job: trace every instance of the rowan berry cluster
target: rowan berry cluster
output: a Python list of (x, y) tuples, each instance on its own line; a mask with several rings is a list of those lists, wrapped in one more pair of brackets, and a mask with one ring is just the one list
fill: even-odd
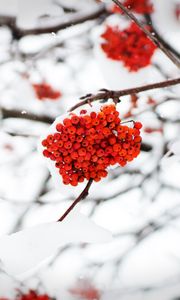
[(178, 21), (179, 19), (180, 21), (180, 3), (177, 3), (175, 9), (175, 15)]
[(37, 291), (31, 290), (26, 294), (19, 294), (17, 298), (15, 299), (18, 300), (51, 300), (51, 298), (47, 295), (45, 294), (41, 295), (36, 292)]
[(45, 83), (40, 83), (42, 84), (33, 84), (33, 87), (37, 96), (38, 99), (41, 100), (49, 99), (53, 100), (57, 100), (61, 95), (62, 94), (58, 91), (53, 89), (49, 84)]
[(56, 125), (56, 131), (54, 134), (50, 134), (41, 142), (44, 148), (43, 153), (44, 156), (55, 162), (55, 167), (58, 168), (59, 172), (63, 179), (63, 183), (75, 186), (86, 179), (92, 179), (97, 182), (102, 178), (107, 176), (107, 167), (117, 164), (123, 167), (128, 162), (132, 161), (140, 152), (141, 139), (140, 134), (140, 129), (142, 126), (140, 122), (134, 122), (133, 129), (127, 126), (122, 124), (117, 110), (114, 104), (101, 106), (99, 112), (92, 112), (88, 114), (86, 110), (81, 110), (80, 115), (79, 116), (72, 112), (69, 117), (64, 119), (63, 122)]
[(149, 127), (145, 127), (144, 130), (144, 132), (149, 134), (157, 132), (158, 133), (164, 134), (163, 133), (163, 128), (161, 127), (157, 128), (159, 127), (155, 128)]
[(125, 67), (127, 67), (129, 71), (136, 71), (151, 64), (151, 59), (154, 52), (157, 48), (149, 38), (145, 34), (135, 23), (131, 23), (129, 27), (122, 31), (116, 26), (112, 27), (107, 25), (105, 32), (101, 36), (104, 40), (101, 47), (108, 57), (114, 60), (122, 61)]
[[(153, 6), (150, 0), (125, 0), (123, 4), (126, 7), (136, 13), (141, 14), (148, 14), (153, 12)], [(112, 12), (117, 13), (122, 13), (122, 11), (117, 5), (113, 5), (113, 7), (111, 9)]]
[(100, 296), (100, 292), (97, 289), (92, 286), (86, 287), (87, 286), (83, 287), (78, 287), (70, 290), (70, 293), (73, 295), (78, 296), (81, 298), (79, 299), (88, 300), (100, 300), (101, 294)]

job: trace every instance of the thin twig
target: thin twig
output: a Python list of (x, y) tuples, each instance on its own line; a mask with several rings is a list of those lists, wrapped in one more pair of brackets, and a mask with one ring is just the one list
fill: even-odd
[(71, 107), (69, 111), (72, 111), (81, 106), (98, 100), (108, 99), (112, 99), (116, 101), (117, 103), (117, 99), (118, 99), (123, 96), (132, 95), (130, 94), (135, 94), (146, 91), (156, 89), (163, 88), (175, 85), (180, 84), (180, 78), (176, 78), (178, 79), (174, 79), (151, 84), (138, 87), (117, 91), (110, 90), (104, 89), (100, 90), (97, 94), (93, 95), (90, 94), (80, 98), (83, 99), (84, 99), (72, 107)]
[(161, 43), (162, 45), (163, 43), (164, 47), (174, 54), (174, 56), (176, 56), (179, 60), (180, 58), (180, 53), (175, 49), (161, 36), (160, 35), (157, 31), (153, 23), (151, 16), (149, 14), (145, 14), (145, 18), (148, 25), (149, 23), (151, 27), (157, 38)]
[(89, 190), (92, 184), (93, 180), (94, 179), (90, 179), (87, 184), (86, 186), (79, 196), (74, 201), (61, 217), (58, 219), (58, 223), (59, 222), (63, 221), (66, 217), (79, 202), (84, 199), (88, 196)]
[(160, 48), (169, 59), (179, 68), (180, 68), (180, 62), (165, 46), (158, 38), (157, 36), (152, 34), (143, 24), (141, 21), (136, 18), (132, 12), (128, 9), (118, 0), (111, 0), (130, 18), (130, 19), (136, 23), (139, 28), (149, 37), (156, 46)]

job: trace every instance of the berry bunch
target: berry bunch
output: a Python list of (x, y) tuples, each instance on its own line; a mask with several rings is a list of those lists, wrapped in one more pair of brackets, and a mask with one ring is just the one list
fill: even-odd
[(117, 163), (122, 167), (126, 165), (126, 163), (132, 161), (140, 152), (141, 139), (140, 134), (140, 129), (142, 126), (140, 122), (134, 122), (133, 128), (123, 125), (119, 117), (119, 113), (114, 104), (101, 106), (100, 112), (92, 112), (88, 114), (86, 110), (81, 110), (80, 115), (79, 116), (73, 113), (71, 113), (69, 118), (64, 118), (63, 123), (59, 123), (55, 126), (57, 131), (53, 134), (49, 134), (42, 142), (44, 148), (43, 153), (44, 156), (55, 162), (55, 167), (58, 168), (59, 172), (63, 179), (63, 183), (75, 186), (86, 179), (92, 179), (97, 182), (102, 178), (107, 176), (107, 167)]
[(145, 34), (135, 23), (131, 23), (130, 27), (129, 27), (122, 31), (117, 27), (113, 27), (107, 26), (106, 31), (100, 36), (105, 40), (101, 45), (101, 47), (108, 57), (114, 60), (122, 61), (125, 67), (126, 67), (131, 71), (136, 71), (151, 64), (151, 59), (154, 52), (157, 48), (149, 38)]
[(37, 96), (38, 99), (41, 100), (49, 99), (56, 100), (61, 96), (61, 93), (60, 92), (53, 89), (49, 84), (45, 83), (40, 83), (42, 84), (33, 84), (33, 87)]
[[(124, 5), (126, 7), (136, 13), (141, 14), (148, 14), (153, 12), (153, 6), (150, 2), (150, 0), (125, 0)], [(113, 7), (111, 9), (112, 12), (117, 13), (122, 13), (122, 11), (117, 5), (113, 5)]]
[(149, 134), (157, 132), (163, 134), (163, 128), (162, 127), (156, 128), (149, 127), (145, 127), (144, 130), (144, 132)]
[(81, 298), (79, 299), (88, 300), (100, 300), (101, 294), (100, 296), (100, 292), (97, 289), (92, 286), (85, 286), (83, 287), (78, 287), (70, 290), (70, 293), (73, 295), (78, 296)]
[(27, 294), (22, 294), (20, 293), (16, 298), (16, 300), (50, 300), (51, 298), (47, 295), (46, 294), (40, 295), (35, 291), (34, 290), (30, 290)]
[(177, 20), (180, 20), (180, 3), (177, 3), (175, 7), (175, 15)]

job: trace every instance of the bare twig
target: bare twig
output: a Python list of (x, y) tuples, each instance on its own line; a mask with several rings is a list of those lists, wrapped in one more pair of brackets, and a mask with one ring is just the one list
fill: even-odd
[(71, 107), (69, 111), (72, 111), (81, 106), (95, 101), (101, 100), (112, 99), (116, 102), (120, 97), (130, 95), (135, 94), (149, 90), (163, 88), (175, 85), (180, 84), (180, 78), (176, 78), (178, 79), (174, 79), (151, 84), (133, 88), (117, 91), (110, 90), (104, 89), (101, 90), (96, 94), (95, 95), (89, 94), (83, 97), (80, 98), (83, 99), (84, 99), (72, 107)]
[(178, 58), (174, 56), (174, 54), (167, 49), (163, 43), (159, 40), (157, 36), (152, 34), (143, 24), (143, 23), (136, 18), (132, 12), (128, 9), (118, 0), (111, 0), (130, 18), (130, 19), (136, 23), (139, 28), (149, 37), (156, 46), (160, 48), (169, 59), (179, 68), (180, 68), (180, 62)]
[(38, 115), (25, 111), (27, 112), (24, 112), (20, 110), (14, 109), (0, 108), (0, 113), (2, 114), (2, 118), (4, 119), (11, 118), (16, 118), (29, 120), (42, 122), (44, 123), (51, 124), (54, 120), (54, 118), (46, 115)]
[(157, 31), (153, 23), (151, 16), (148, 14), (146, 14), (145, 17), (147, 24), (151, 24), (150, 25), (152, 29), (155, 34), (155, 35), (160, 42), (164, 45), (164, 47), (174, 54), (174, 56), (176, 56), (179, 60), (180, 58), (180, 53), (175, 49), (166, 41), (164, 39)]
[(78, 198), (74, 200), (74, 201), (61, 217), (59, 218), (58, 222), (59, 222), (63, 221), (66, 217), (79, 202), (84, 199), (88, 196), (89, 190), (92, 184), (93, 180), (94, 179), (90, 179), (87, 184), (83, 191), (81, 193), (78, 197)]
[(104, 13), (106, 13), (106, 9), (104, 4), (102, 4), (89, 11), (83, 12), (77, 12), (67, 15), (66, 13), (64, 17), (61, 16), (59, 21), (54, 25), (54, 23), (51, 27), (50, 25), (36, 28), (28, 29), (24, 29), (17, 27), (16, 22), (16, 18), (14, 17), (4, 16), (0, 16), (0, 24), (4, 25), (5, 24), (10, 27), (12, 31), (15, 38), (20, 38), (27, 35), (39, 34), (56, 32), (60, 30), (65, 29), (74, 25), (82, 23), (86, 21), (95, 19), (102, 15)]

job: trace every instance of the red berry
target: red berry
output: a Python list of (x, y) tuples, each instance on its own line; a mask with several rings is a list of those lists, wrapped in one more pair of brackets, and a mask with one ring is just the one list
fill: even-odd
[(142, 123), (138, 122), (135, 122), (134, 124), (134, 128), (139, 129), (143, 128), (142, 127)]

